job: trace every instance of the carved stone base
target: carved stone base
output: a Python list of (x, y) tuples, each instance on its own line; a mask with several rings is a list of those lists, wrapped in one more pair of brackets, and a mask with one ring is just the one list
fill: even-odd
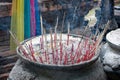
[(31, 67), (25, 64), (20, 60), (18, 60), (16, 64), (12, 70), (9, 76), (8, 80), (106, 80), (106, 76), (103, 70), (102, 65), (99, 60), (95, 63), (94, 62), (93, 66), (89, 67), (86, 69), (77, 70), (75, 71), (76, 70), (72, 71), (67, 71), (63, 70), (65, 71), (59, 70), (61, 71), (54, 70), (53, 73), (50, 69), (49, 71), (47, 70), (42, 70), (38, 71), (34, 69), (36, 68), (29, 68)]

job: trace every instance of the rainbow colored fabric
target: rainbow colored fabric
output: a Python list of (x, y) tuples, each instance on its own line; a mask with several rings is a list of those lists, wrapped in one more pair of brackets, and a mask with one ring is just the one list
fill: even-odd
[[(12, 10), (11, 25), (11, 30), (15, 36), (19, 41), (23, 41), (23, 40), (37, 35), (41, 35), (40, 19), (40, 13), (39, 9), (40, 11), (38, 4), (38, 0), (12, 0)], [(10, 42), (10, 49), (15, 49), (16, 47), (16, 46), (13, 39), (11, 37)]]

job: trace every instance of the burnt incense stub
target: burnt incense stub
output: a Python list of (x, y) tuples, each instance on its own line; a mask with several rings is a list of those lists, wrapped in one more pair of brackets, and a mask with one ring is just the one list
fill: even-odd
[(64, 67), (68, 67), (72, 66), (73, 67), (77, 65), (83, 65), (85, 64), (95, 62), (93, 61), (97, 60), (99, 54), (95, 52), (96, 50), (96, 43), (95, 41), (85, 37), (81, 37), (76, 35), (62, 34), (46, 34), (48, 35), (44, 35), (33, 38), (26, 40), (20, 44), (22, 45), (18, 47), (17, 50), (18, 56), (19, 54), (21, 58), (29, 62), (39, 65), (50, 66)]

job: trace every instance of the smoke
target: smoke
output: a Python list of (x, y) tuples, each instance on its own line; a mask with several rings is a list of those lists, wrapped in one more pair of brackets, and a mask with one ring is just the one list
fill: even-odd
[(98, 1), (90, 0), (51, 0), (53, 1), (49, 2), (49, 6), (48, 3), (44, 3), (42, 4), (46, 4), (47, 8), (47, 10), (42, 12), (43, 18), (43, 22), (44, 26), (46, 29), (53, 28), (55, 27), (57, 16), (59, 20), (58, 25), (58, 31), (67, 32), (68, 21), (70, 24), (70, 29), (72, 30), (76, 28), (83, 28), (88, 25), (89, 21), (90, 20), (85, 20), (85, 16), (88, 14), (91, 9), (98, 5), (99, 0)]

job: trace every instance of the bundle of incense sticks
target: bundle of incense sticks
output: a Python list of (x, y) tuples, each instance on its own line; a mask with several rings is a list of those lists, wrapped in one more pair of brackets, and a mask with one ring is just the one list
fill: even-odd
[[(16, 38), (14, 34), (10, 31), (9, 31), (15, 42), (19, 47), (20, 45), (19, 49), (23, 56), (27, 58), (32, 61), (45, 64), (60, 65), (70, 65), (77, 64), (81, 62), (87, 61), (93, 58), (95, 55), (97, 51), (97, 48), (99, 48), (100, 43), (105, 33), (109, 26), (110, 21), (109, 20), (105, 27), (102, 33), (96, 36), (97, 32), (96, 33), (95, 36), (90, 36), (90, 38), (83, 37), (86, 32), (86, 29), (90, 26), (88, 26), (85, 28), (81, 37), (75, 36), (77, 37), (72, 37), (74, 36), (70, 35), (70, 23), (68, 23), (68, 33), (66, 34), (61, 34), (63, 33), (58, 34), (56, 28), (57, 30), (58, 22), (58, 18), (57, 16), (57, 20), (55, 28), (55, 33), (52, 32), (52, 29), (50, 29), (50, 34), (46, 34), (45, 28), (44, 30), (42, 23), (41, 25), (42, 33), (41, 37), (40, 35), (39, 38), (39, 43), (38, 41), (39, 46), (39, 50), (37, 51), (35, 50), (37, 46), (34, 44), (34, 40), (36, 39), (32, 39), (27, 42), (26, 41), (23, 45), (19, 44), (19, 42)], [(42, 22), (42, 18), (41, 16), (41, 20)], [(95, 38), (97, 39), (92, 39)]]
[[(71, 36), (69, 36), (69, 43), (68, 45), (66, 42), (68, 39), (65, 39), (63, 38), (68, 36), (64, 34), (63, 35), (62, 39), (63, 39), (65, 40), (60, 40), (60, 38), (57, 38), (56, 42), (57, 45), (56, 46), (52, 46), (55, 45), (54, 39), (55, 40), (53, 36), (55, 36), (56, 34), (51, 33), (51, 34), (44, 35), (39, 37), (39, 41), (40, 40), (38, 44), (40, 44), (39, 48), (39, 52), (35, 51), (36, 46), (33, 44), (34, 40), (30, 40), (30, 41), (25, 43), (23, 46), (26, 45), (30, 46), (28, 48), (26, 47), (24, 48), (27, 53), (27, 54), (31, 54), (29, 55), (32, 61), (37, 62), (47, 64), (62, 65), (71, 65), (79, 63), (83, 61), (85, 61), (89, 60), (93, 57), (95, 53), (94, 50), (92, 53), (91, 51), (94, 47), (96, 43), (94, 42), (92, 43), (88, 40), (90, 39), (86, 39), (82, 40), (80, 45), (78, 46), (80, 47), (77, 47), (75, 46), (79, 44), (80, 39), (78, 40), (75, 38), (71, 38)], [(46, 37), (47, 37), (48, 40), (50, 40), (50, 41), (46, 41), (46, 39), (41, 39), (45, 37)], [(61, 35), (62, 34), (58, 34), (57, 33), (57, 37), (60, 37)], [(25, 56), (24, 53), (23, 55)]]
[(17, 46), (19, 46), (19, 47), (21, 50), (24, 56), (30, 60), (32, 59), (28, 56), (28, 55), (26, 51), (22, 45), (20, 43), (16, 37), (12, 32), (12, 31), (9, 30), (9, 32), (14, 41)]
[[(36, 48), (33, 43), (33, 39), (32, 41), (31, 39), (29, 43), (24, 43), (30, 47), (25, 48), (27, 47), (24, 48), (24, 51), (22, 50), (23, 55), (26, 56), (25, 54), (30, 54), (29, 57), (29, 59), (34, 61), (35, 62), (43, 63), (44, 64), (65, 65), (70, 65), (77, 64), (84, 61), (90, 60), (94, 56), (97, 51), (97, 49), (101, 41), (103, 36), (107, 29), (109, 25), (107, 25), (111, 22), (108, 22), (104, 30), (101, 34), (96, 40), (97, 41), (93, 41), (89, 38), (83, 38), (83, 36), (85, 32), (88, 27), (86, 28), (85, 29), (83, 34), (82, 37), (76, 37), (80, 39), (79, 40), (75, 38), (71, 38), (72, 36), (71, 37), (69, 33), (70, 28), (69, 30), (68, 28), (68, 34), (62, 34), (62, 36), (61, 38), (61, 34), (57, 34), (55, 30), (55, 33), (52, 33), (52, 29), (50, 32), (51, 32), (50, 34), (46, 34), (45, 29), (43, 32), (42, 36), (39, 37), (39, 41), (40, 40), (38, 44), (40, 44), (39, 48), (39, 52), (37, 52), (36, 52), (34, 48)], [(47, 41), (47, 38), (51, 38), (49, 39)], [(65, 39), (64, 39), (66, 36), (67, 38)], [(78, 45), (77, 47), (75, 46)], [(68, 36), (69, 36), (68, 38), (67, 36)], [(37, 55), (35, 54), (37, 53)], [(59, 38), (56, 38), (57, 37)], [(51, 41), (48, 41), (49, 40)]]

